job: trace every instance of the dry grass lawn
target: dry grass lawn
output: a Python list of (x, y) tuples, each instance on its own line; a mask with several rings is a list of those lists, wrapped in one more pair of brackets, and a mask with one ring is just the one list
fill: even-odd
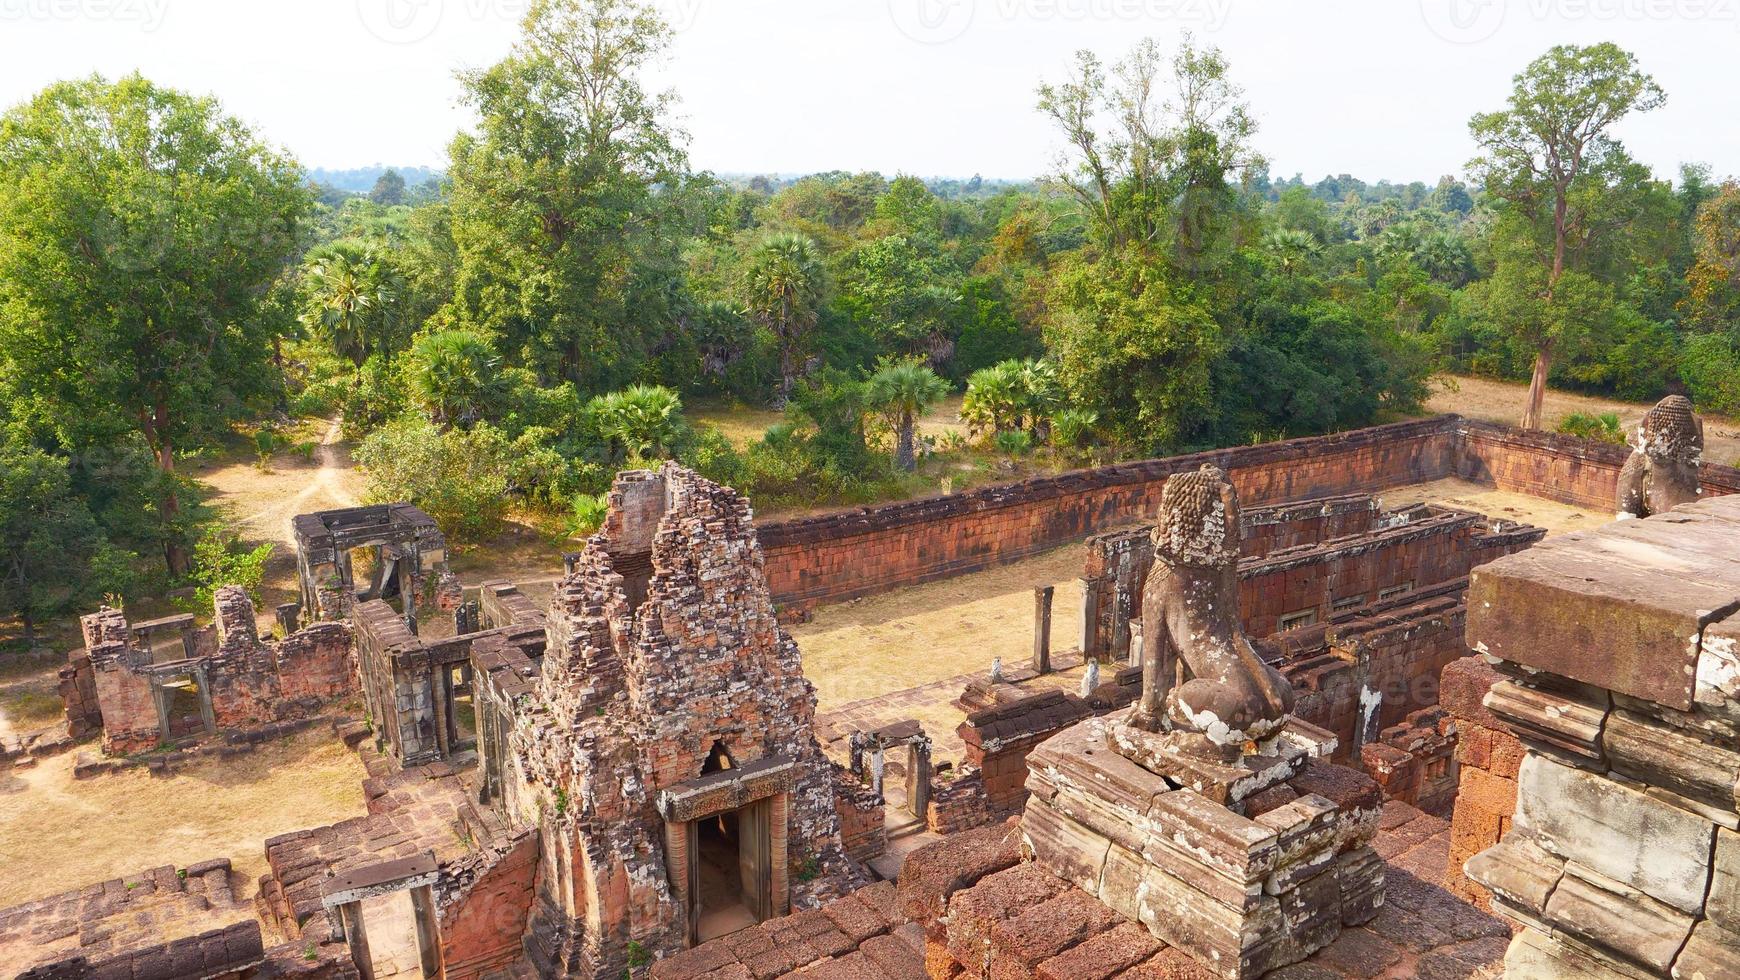
[(361, 785), (366, 774), (356, 754), (330, 735), (309, 733), (282, 744), (262, 746), (252, 754), (185, 765), (166, 777), (151, 777), (142, 768), (80, 781), (72, 780), (76, 751), (43, 760), (34, 768), (0, 774), (0, 908), (170, 863), (180, 868), (209, 858), (230, 857), (237, 873), (251, 883), (266, 871), (263, 841), (278, 834), (325, 825), (366, 813)]
[(1079, 581), (1086, 555), (1079, 544), (1070, 544), (1019, 563), (817, 609), (813, 621), (791, 629), (802, 650), (806, 674), (817, 687), (821, 710), (989, 668), (997, 656), (1012, 668), (1029, 663), (1033, 651), (1034, 587), (1056, 584), (1052, 628), (1053, 650), (1079, 647), (1082, 590)]

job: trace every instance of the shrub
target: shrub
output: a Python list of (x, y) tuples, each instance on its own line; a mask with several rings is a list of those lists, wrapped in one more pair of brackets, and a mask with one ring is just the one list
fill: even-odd
[(371, 503), (407, 501), (419, 506), (439, 523), (448, 536), (462, 542), (476, 542), (498, 533), (507, 509), (511, 463), (510, 445), (500, 432), (484, 423), (470, 430), (441, 431), (423, 418), (399, 419), (366, 438), (355, 454), (368, 479), (365, 500)]
[(265, 543), (251, 549), (247, 548), (232, 534), (209, 529), (195, 544), (189, 578), (195, 589), (190, 611), (208, 613), (212, 610), (216, 591), (225, 586), (236, 585), (246, 590), (257, 605), (260, 601), (259, 588), (264, 577), (265, 566), (273, 551), (273, 544)]
[(1095, 439), (1095, 430), (1099, 420), (1097, 413), (1083, 409), (1065, 409), (1052, 415), (1052, 434), (1054, 443), (1061, 447), (1077, 449), (1087, 448)]
[(1564, 417), (1557, 426), (1557, 431), (1562, 434), (1584, 439), (1615, 444), (1625, 444), (1626, 439), (1618, 413), (1608, 412), (1595, 415), (1579, 412), (1573, 412)]
[(997, 450), (1002, 453), (1013, 456), (1025, 455), (1032, 449), (1034, 444), (1032, 436), (1028, 432), (1021, 430), (1011, 430), (996, 434), (994, 443)]
[(574, 520), (573, 533), (577, 536), (589, 536), (598, 531), (607, 516), (608, 506), (604, 495), (579, 494), (574, 498), (572, 506)]

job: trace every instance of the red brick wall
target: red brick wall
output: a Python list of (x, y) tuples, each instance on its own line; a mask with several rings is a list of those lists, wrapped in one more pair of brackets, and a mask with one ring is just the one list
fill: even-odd
[(445, 980), (473, 980), (505, 968), (522, 958), (521, 944), (533, 896), (539, 857), (537, 834), (529, 833), (518, 840), (506, 853), (482, 871), (468, 890), (441, 910), (440, 928)]
[[(1454, 475), (1507, 490), (1604, 512), (1614, 510), (1618, 473), (1631, 451), (1626, 447), (1592, 442), (1471, 420), (1460, 420)], [(1706, 492), (1714, 495), (1740, 492), (1740, 470), (1713, 462), (1704, 466), (1703, 481)]]
[[(1600, 511), (1610, 508), (1627, 449), (1448, 416), (1336, 434), (1102, 467), (935, 498), (763, 524), (758, 527), (775, 601), (788, 609), (799, 609), (948, 577), (1026, 558), (1055, 546), (1153, 515), (1166, 478), (1210, 462), (1228, 470), (1248, 507), (1382, 489), (1455, 476)], [(1705, 465), (1705, 489), (1711, 494), (1740, 493), (1740, 471), (1725, 465)]]
[(1463, 865), (1469, 857), (1497, 843), (1509, 828), (1516, 804), (1518, 768), (1524, 752), (1519, 740), (1503, 728), (1482, 704), (1486, 693), (1501, 677), (1479, 656), (1469, 656), (1447, 666), (1442, 673), (1441, 707), (1456, 722), (1459, 787), (1452, 817), (1450, 851), (1444, 886), (1456, 895), (1483, 908), (1490, 908), (1490, 893), (1464, 876)]
[(1110, 466), (975, 490), (960, 494), (761, 525), (758, 529), (776, 602), (789, 609), (876, 593), (1014, 561), (1154, 513), (1167, 477), (1212, 463), (1228, 470), (1246, 503), (1256, 505), (1390, 487), (1435, 479), (1451, 471), (1453, 439), (1449, 420), (1436, 418), (1332, 435)]

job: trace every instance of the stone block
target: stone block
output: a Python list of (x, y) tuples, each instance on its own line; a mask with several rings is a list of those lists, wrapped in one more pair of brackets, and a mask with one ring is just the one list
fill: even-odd
[(1475, 651), (1686, 711), (1692, 708), (1702, 629), (1732, 613), (1740, 588), (1740, 564), (1731, 548), (1732, 532), (1711, 535), (1706, 519), (1692, 514), (1699, 503), (1663, 519), (1622, 522), (1545, 541), (1527, 551), (1509, 555), (1474, 570), (1469, 591), (1467, 635)]
[(1609, 707), (1606, 694), (1542, 689), (1515, 681), (1507, 681), (1491, 687), (1485, 702), (1488, 710), (1525, 743), (1575, 764), (1604, 769), (1601, 736)]
[(1660, 975), (1666, 974), (1691, 933), (1694, 917), (1635, 892), (1599, 884), (1575, 873), (1577, 867), (1572, 864), (1549, 898), (1544, 917), (1557, 929), (1589, 944), (1610, 949)]
[(1613, 771), (1643, 783), (1663, 787), (1675, 793), (1719, 810), (1733, 811), (1735, 807), (1734, 787), (1740, 778), (1740, 753), (1720, 747), (1625, 711), (1615, 711), (1608, 720), (1601, 739)]
[(1515, 831), (1530, 835), (1543, 849), (1565, 860), (1576, 862), (1680, 910), (1694, 914), (1702, 910), (1715, 828), (1710, 821), (1605, 778), (1531, 754), (1520, 768)]
[(1547, 901), (1562, 876), (1564, 862), (1545, 851), (1528, 838), (1519, 836), (1501, 842), (1468, 859), (1465, 870), (1468, 876), (1503, 899), (1508, 905), (1520, 907), (1537, 916), (1546, 908)]
[(1740, 936), (1724, 929), (1711, 921), (1700, 922), (1694, 929), (1690, 939), (1675, 961), (1671, 973), (1673, 980), (1716, 980), (1728, 977), (1740, 977)]

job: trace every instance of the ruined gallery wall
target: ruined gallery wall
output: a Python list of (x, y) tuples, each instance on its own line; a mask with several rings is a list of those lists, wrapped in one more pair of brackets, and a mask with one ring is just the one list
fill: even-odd
[[(1614, 510), (1619, 471), (1630, 453), (1627, 447), (1580, 440), (1541, 432), (1531, 432), (1487, 422), (1456, 419), (1457, 449), (1451, 475), (1510, 491), (1604, 512)], [(1724, 460), (1709, 460), (1703, 468), (1704, 490), (1709, 495), (1740, 493), (1740, 472)]]
[(775, 601), (787, 608), (802, 608), (943, 578), (1011, 562), (1155, 513), (1163, 484), (1170, 475), (1212, 463), (1228, 470), (1246, 504), (1256, 505), (1407, 485), (1440, 477), (1451, 471), (1453, 439), (1446, 419), (1428, 419), (1332, 435), (1102, 467), (929, 499), (766, 524), (758, 527)]
[[(1456, 477), (1600, 511), (1610, 509), (1626, 449), (1450, 416), (1443, 416), (1338, 434), (1115, 465), (929, 499), (763, 524), (759, 528), (775, 600), (784, 608), (800, 609), (944, 578), (1018, 560), (1068, 542), (1149, 517), (1157, 510), (1160, 490), (1168, 476), (1211, 462), (1229, 471), (1247, 507), (1382, 489)], [(1740, 493), (1740, 471), (1714, 460), (1704, 471), (1705, 490), (1711, 494)]]

